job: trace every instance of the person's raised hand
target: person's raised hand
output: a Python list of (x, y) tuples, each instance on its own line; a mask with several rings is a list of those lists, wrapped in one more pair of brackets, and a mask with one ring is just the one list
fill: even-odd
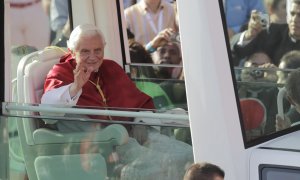
[(156, 49), (159, 47), (163, 46), (163, 45), (169, 41), (170, 41), (170, 39), (171, 35), (175, 33), (175, 32), (172, 28), (169, 28), (165, 29), (160, 32), (155, 36), (151, 42), (150, 42), (152, 47)]
[(277, 66), (271, 63), (265, 63), (265, 64), (258, 66), (261, 68), (268, 68), (271, 70), (264, 70), (264, 79), (268, 82), (277, 82), (278, 78), (276, 71), (277, 67)]
[(251, 40), (257, 36), (263, 29), (262, 24), (261, 26), (259, 12), (256, 10), (252, 10), (250, 19), (248, 25), (248, 29), (246, 31), (245, 36), (245, 40)]
[(93, 70), (93, 68), (91, 67), (88, 68), (81, 63), (77, 63), (75, 70), (73, 71), (74, 77), (74, 81), (72, 85), (70, 87), (70, 95), (71, 97), (75, 96), (78, 92), (84, 85), (89, 79), (91, 74)]

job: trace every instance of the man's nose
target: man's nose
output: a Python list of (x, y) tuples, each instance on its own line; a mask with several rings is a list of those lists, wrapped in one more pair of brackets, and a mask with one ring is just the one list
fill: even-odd
[(90, 59), (97, 59), (99, 57), (95, 54), (97, 53), (90, 53), (89, 58)]

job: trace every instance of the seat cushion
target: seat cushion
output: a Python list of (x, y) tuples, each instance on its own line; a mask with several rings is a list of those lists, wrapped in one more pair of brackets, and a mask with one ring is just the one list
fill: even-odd
[(107, 175), (107, 169), (105, 159), (99, 154), (74, 154), (72, 155), (64, 155), (44, 156), (40, 156), (36, 158), (34, 163), (36, 172), (37, 174), (38, 180), (93, 180), (95, 179), (100, 180), (104, 180)]

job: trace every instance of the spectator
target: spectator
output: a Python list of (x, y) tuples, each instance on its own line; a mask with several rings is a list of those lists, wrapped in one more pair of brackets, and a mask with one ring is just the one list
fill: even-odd
[[(255, 98), (259, 100), (263, 103), (266, 108), (267, 112), (267, 116), (265, 129), (264, 131), (266, 135), (270, 133), (275, 132), (274, 122), (276, 115), (277, 111), (276, 100), (278, 90), (275, 84), (277, 81), (277, 76), (275, 70), (276, 66), (270, 63), (271, 60), (265, 53), (261, 52), (260, 53), (256, 53), (249, 57), (249, 59), (244, 63), (244, 68), (241, 73), (241, 84), (238, 85), (238, 90), (239, 98)], [(271, 68), (269, 71), (260, 69), (261, 68)], [(274, 86), (271, 86), (267, 83), (274, 83)]]
[[(157, 64), (164, 65), (162, 64), (171, 65), (182, 65), (182, 60), (180, 44), (177, 42), (172, 41), (165, 44), (157, 49), (157, 50), (153, 55), (153, 60), (155, 64)], [(182, 67), (160, 67), (158, 71), (158, 77), (163, 78), (182, 79), (183, 79), (183, 76)]]
[(152, 59), (150, 55), (145, 49), (142, 45), (134, 41), (133, 41), (129, 43), (130, 58), (132, 63), (139, 63), (140, 65), (131, 66), (131, 77), (136, 79), (135, 83), (138, 88), (143, 92), (148, 95), (152, 97), (154, 104), (156, 109), (167, 109), (174, 108), (172, 102), (166, 93), (157, 82), (153, 82), (152, 83), (150, 79), (154, 79), (157, 78), (156, 74), (154, 70), (153, 66), (144, 66), (147, 64), (151, 64), (153, 63)]
[[(147, 81), (138, 81), (134, 84), (143, 92), (151, 96), (155, 105), (156, 109), (167, 109), (174, 108), (174, 106), (168, 95), (166, 93), (161, 87), (168, 89), (172, 87), (166, 88), (172, 85), (174, 89), (172, 93), (173, 97), (184, 96), (176, 99), (174, 99), (178, 101), (178, 99), (183, 98), (185, 99), (185, 88), (183, 83), (170, 84), (162, 83), (160, 87), (157, 83)], [(133, 63), (152, 63), (152, 59), (150, 55), (144, 48), (142, 45), (136, 42), (131, 42), (129, 45), (131, 61)], [(179, 128), (161, 127), (160, 129), (163, 134), (170, 136), (174, 135), (176, 139), (187, 143), (191, 145), (190, 131), (185, 128)], [(137, 77), (141, 80), (143, 77), (148, 78), (156, 78), (156, 75), (152, 66), (132, 66), (131, 69), (131, 77)], [(178, 96), (174, 96), (175, 93)], [(170, 95), (170, 89), (169, 92)]]
[(158, 47), (162, 46), (168, 42), (175, 38), (177, 38), (176, 41), (178, 41), (180, 44), (179, 27), (179, 17), (177, 9), (177, 3), (175, 2), (174, 1), (173, 5), (175, 13), (175, 26), (174, 24), (175, 29), (169, 28), (163, 30), (158, 34), (145, 46), (146, 50), (150, 53), (152, 53), (156, 51)]
[(166, 79), (167, 80), (163, 82), (162, 81), (161, 86), (172, 100), (176, 107), (180, 107), (184, 109), (187, 109), (186, 102), (186, 96), (184, 80), (184, 74), (182, 66), (182, 59), (180, 45), (179, 43), (175, 41), (171, 41), (158, 48), (156, 52), (154, 53), (153, 54), (153, 60), (155, 64), (158, 64), (163, 66), (157, 68), (157, 74), (158, 78)]
[[(294, 51), (289, 52), (283, 56), (280, 63), (279, 68), (283, 70), (284, 71), (278, 71), (277, 74), (279, 78), (278, 79), (277, 83), (284, 84), (285, 84), (288, 77), (290, 73), (290, 70), (300, 68), (300, 51), (298, 51), (294, 50)], [(283, 104), (284, 102), (284, 112), (288, 111), (287, 112), (285, 118), (286, 118), (288, 122), (294, 123), (299, 121), (300, 117), (300, 115), (296, 110), (294, 107), (290, 107), (287, 102), (288, 99), (284, 99)], [(281, 117), (276, 117), (279, 118)], [(277, 129), (280, 130), (282, 129)]]
[(250, 16), (252, 10), (256, 10), (260, 12), (265, 12), (265, 9), (262, 0), (223, 0), (225, 13), (228, 30), (229, 37), (231, 37), (235, 34), (240, 32), (242, 26), (243, 26), (248, 23)]
[(223, 170), (219, 167), (213, 164), (207, 163), (194, 163), (196, 164), (192, 164), (187, 170), (183, 180), (224, 180), (225, 174)]
[(276, 66), (275, 65), (271, 63), (271, 60), (269, 56), (263, 52), (257, 52), (250, 56), (246, 61), (244, 65), (245, 69), (242, 70), (241, 79), (242, 81), (246, 82), (250, 82), (257, 81), (257, 80), (261, 82), (276, 82), (277, 80), (277, 76), (274, 70), (272, 72), (266, 73), (266, 70), (252, 69), (251, 68), (251, 67), (256, 68), (276, 68)]
[(282, 71), (278, 71), (277, 73), (278, 79), (277, 83), (281, 84), (285, 84), (285, 82), (288, 76), (289, 72), (284, 70), (296, 69), (300, 67), (300, 51), (296, 50), (294, 50), (287, 53), (281, 58), (280, 62), (279, 67)]
[[(291, 72), (287, 80), (285, 85), (286, 91), (286, 95), (291, 104), (293, 105), (295, 110), (299, 113), (300, 113), (300, 90), (300, 68), (299, 68), (292, 72)], [(285, 129), (291, 126), (291, 121), (289, 117), (285, 116), (286, 117), (281, 117), (278, 115), (277, 114), (276, 121), (276, 129), (277, 131)], [(297, 119), (296, 122), (299, 122), (299, 119)]]
[(266, 8), (267, 11), (270, 17), (270, 22), (272, 23), (285, 24), (287, 23), (286, 18), (287, 20), (286, 2), (286, 0), (264, 0), (264, 1)]
[[(168, 29), (165, 29), (160, 32), (148, 43), (147, 43), (145, 47), (148, 52), (150, 53), (154, 53), (157, 49), (158, 48), (163, 46), (167, 43), (177, 38), (176, 41), (179, 41), (180, 43), (179, 34), (179, 33), (175, 31), (175, 30), (171, 28), (166, 28)], [(176, 23), (175, 26), (177, 27)]]
[(235, 57), (237, 62), (233, 62), (238, 65), (238, 61), (245, 57), (249, 56), (254, 53), (260, 51), (266, 52), (271, 59), (273, 64), (278, 65), (281, 57), (286, 53), (292, 50), (296, 50), (300, 48), (300, 11), (300, 0), (292, 0), (291, 5), (289, 12), (290, 16), (288, 19), (288, 24), (271, 24), (268, 29), (263, 29), (262, 25), (258, 22), (259, 16), (258, 12), (253, 11), (251, 15), (251, 19), (248, 26), (248, 30), (244, 31), (244, 32), (233, 37), (231, 43), (232, 52)]
[(125, 16), (127, 27), (135, 36), (135, 40), (141, 44), (145, 45), (151, 41), (157, 35), (163, 30), (168, 28), (175, 29), (175, 14), (173, 6), (169, 3), (162, 0), (141, 0), (140, 2), (126, 9), (125, 10)]

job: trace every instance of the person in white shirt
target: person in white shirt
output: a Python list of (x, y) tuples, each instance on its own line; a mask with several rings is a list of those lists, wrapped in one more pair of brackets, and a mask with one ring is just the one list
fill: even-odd
[(158, 34), (166, 29), (170, 28), (176, 30), (175, 23), (175, 11), (173, 5), (163, 0), (141, 0), (140, 2), (126, 9), (125, 10), (125, 16), (127, 27), (134, 35), (136, 41), (144, 45), (150, 42)]
[(9, 0), (10, 8), (9, 10), (10, 14), (10, 21), (11, 45), (15, 46), (19, 46), (24, 45), (32, 46), (38, 49), (42, 49), (50, 44), (50, 34), (49, 19), (46, 13), (43, 9), (41, 2), (41, 0)]

